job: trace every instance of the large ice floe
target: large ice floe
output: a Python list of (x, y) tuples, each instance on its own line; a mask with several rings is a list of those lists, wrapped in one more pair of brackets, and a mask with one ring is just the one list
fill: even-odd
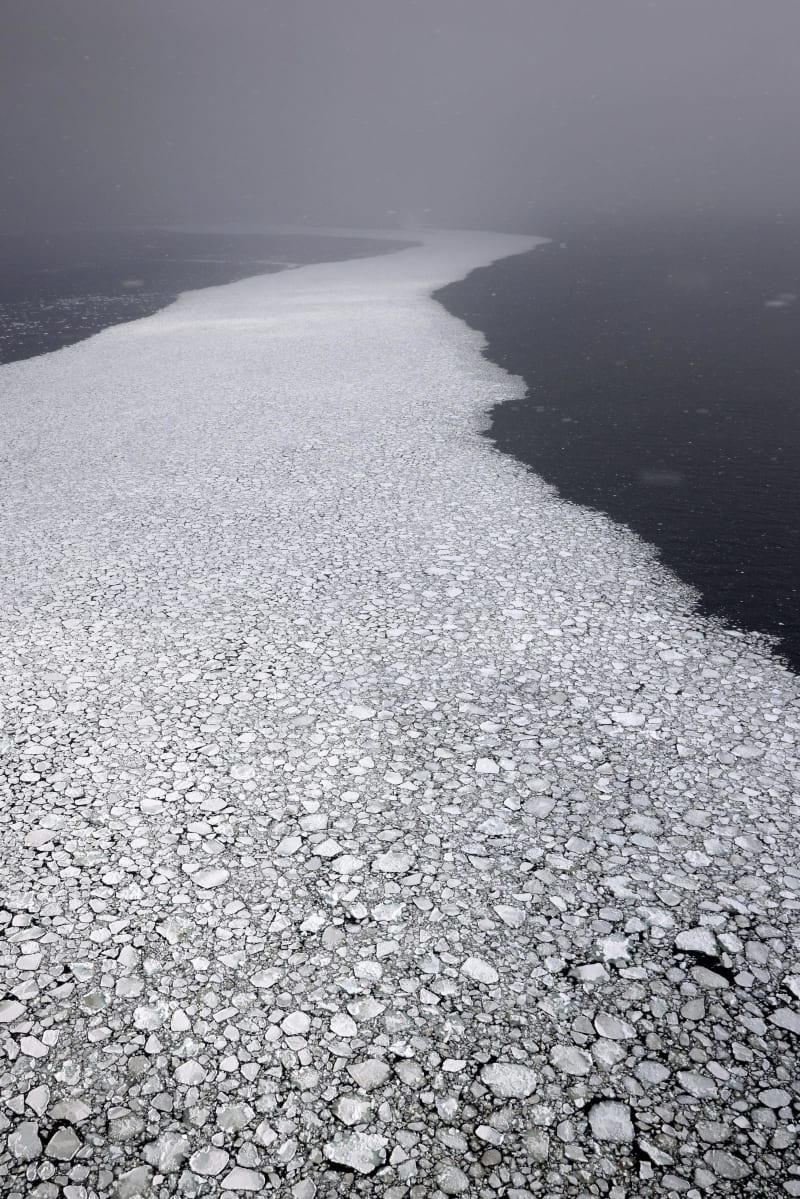
[(298, 1199), (334, 1196), (699, 1196), (800, 1194), (797, 1141), (800, 960), (795, 932), (800, 886), (796, 800), (797, 682), (755, 637), (735, 635), (697, 616), (691, 595), (637, 538), (596, 513), (573, 506), (479, 437), (489, 405), (521, 393), (521, 383), (481, 357), (482, 340), (431, 299), (432, 290), (491, 260), (529, 248), (530, 238), (424, 234), (419, 247), (369, 260), (314, 266), (186, 296), (160, 314), (1, 371), (4, 522), (0, 651), (4, 713), (0, 1171), (4, 1196), (36, 1199), (273, 1193)]

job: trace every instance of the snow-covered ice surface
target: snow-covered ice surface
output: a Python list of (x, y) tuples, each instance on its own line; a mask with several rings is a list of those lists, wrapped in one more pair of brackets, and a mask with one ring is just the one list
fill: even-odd
[(0, 1153), (4, 1195), (37, 1199), (269, 1193), (291, 1196), (672, 1196), (800, 1194), (797, 1146), (800, 962), (795, 935), (800, 889), (795, 773), (798, 683), (754, 638), (732, 636), (694, 614), (691, 596), (635, 537), (595, 513), (572, 506), (478, 437), (485, 410), (521, 385), (481, 357), (482, 340), (430, 299), (431, 290), (531, 241), (481, 235), (424, 235), (422, 247), (375, 259), (310, 267), (185, 296), (173, 307), (63, 351), (3, 368), (2, 692), (4, 750)]

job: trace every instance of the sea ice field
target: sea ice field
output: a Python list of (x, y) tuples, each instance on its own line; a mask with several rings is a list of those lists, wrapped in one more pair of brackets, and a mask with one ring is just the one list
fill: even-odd
[(800, 1011), (798, 758), (800, 684), (757, 635), (735, 632), (698, 614), (694, 596), (633, 533), (573, 503), (479, 437), (491, 406), (521, 394), (522, 383), (482, 357), (483, 338), (434, 302), (431, 292), (487, 263), (531, 248), (536, 239), (487, 234), (421, 233), (418, 246), (380, 257), (314, 265), (184, 295), (170, 307), (54, 353), (0, 367), (3, 517), (0, 622), (3, 757), (0, 1034), (0, 1174), (7, 1199), (378, 1195), (385, 1198), (606, 1196), (610, 1199), (800, 1195)]

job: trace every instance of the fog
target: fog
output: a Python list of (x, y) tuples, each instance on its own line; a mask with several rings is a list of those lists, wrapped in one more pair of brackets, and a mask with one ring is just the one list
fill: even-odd
[(4, 172), (0, 225), (5, 228), (275, 222), (382, 225), (408, 222), (543, 231), (574, 215), (747, 210), (774, 216), (797, 201), (800, 185), (798, 142), (800, 5), (792, 0), (309, 0), (1, 0), (3, 35), (0, 91), (4, 118), (0, 142)]

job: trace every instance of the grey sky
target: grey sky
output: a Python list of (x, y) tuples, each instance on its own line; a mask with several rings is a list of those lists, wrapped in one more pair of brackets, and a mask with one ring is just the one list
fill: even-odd
[(0, 0), (0, 101), (2, 105), (0, 226), (221, 221), (300, 221), (384, 224), (389, 210), (411, 210), (431, 223), (541, 229), (563, 212), (654, 210), (672, 206), (761, 208), (770, 213), (797, 205), (800, 190), (799, 0)]

